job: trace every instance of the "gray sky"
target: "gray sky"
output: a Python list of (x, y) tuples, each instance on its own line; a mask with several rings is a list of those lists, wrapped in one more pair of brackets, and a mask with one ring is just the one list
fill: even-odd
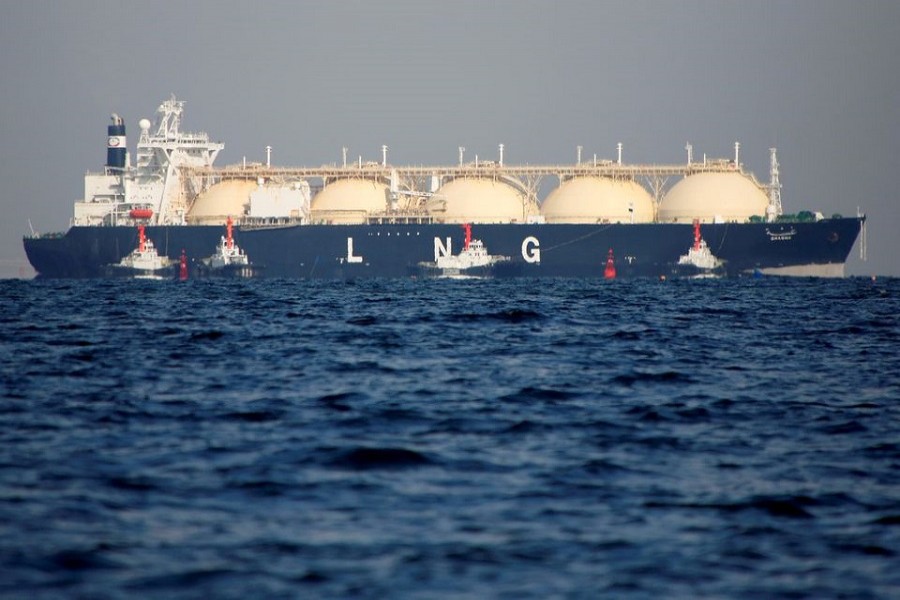
[(868, 262), (859, 261), (857, 246), (848, 262), (850, 274), (900, 275), (900, 217), (896, 189), (900, 152), (900, 34), (900, 3), (892, 1), (608, 1), (283, 2), (210, 1), (100, 2), (0, 2), (0, 182), (0, 275), (15, 276), (25, 260), (21, 240), (30, 220), (37, 231), (65, 230), (83, 190), (83, 173), (102, 168), (110, 112), (124, 116), (133, 153), (140, 117), (153, 118), (156, 107), (173, 92), (187, 102), (183, 129), (206, 132), (227, 145), (216, 164), (265, 159), (264, 146), (272, 144), (274, 164), (317, 165), (341, 161), (341, 147), (378, 161), (383, 143), (393, 164), (443, 164), (456, 162), (458, 145), (467, 146), (467, 157), (495, 158), (498, 143), (504, 142), (506, 163), (574, 163), (576, 145), (583, 144), (585, 156), (615, 157), (615, 143), (623, 141), (625, 162), (684, 162), (686, 141), (693, 143), (695, 156), (731, 157), (735, 140), (742, 142), (741, 160), (763, 180), (768, 180), (768, 147), (778, 146), (786, 213), (807, 209), (850, 215), (859, 207), (868, 214)]

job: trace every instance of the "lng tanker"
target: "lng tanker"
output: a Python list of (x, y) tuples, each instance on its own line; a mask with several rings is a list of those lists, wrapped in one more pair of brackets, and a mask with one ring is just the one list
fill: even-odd
[[(25, 237), (25, 252), (39, 277), (102, 277), (148, 242), (168, 263), (186, 262), (189, 274), (210, 274), (210, 259), (227, 235), (227, 246), (238, 245), (252, 276), (319, 278), (435, 276), (446, 272), (465, 277), (470, 266), (479, 276), (598, 277), (738, 276), (757, 274), (840, 277), (850, 252), (865, 223), (865, 216), (825, 216), (815, 211), (783, 214), (776, 151), (770, 149), (770, 182), (762, 184), (740, 164), (739, 143), (732, 159), (695, 161), (689, 144), (687, 163), (675, 165), (638, 165), (623, 163), (621, 143), (616, 160), (582, 160), (579, 146), (576, 164), (543, 166), (506, 165), (501, 144), (497, 161), (464, 161), (464, 148), (460, 148), (458, 165), (402, 167), (389, 165), (385, 145), (380, 162), (348, 161), (345, 148), (341, 165), (291, 168), (272, 166), (268, 147), (266, 162), (214, 167), (214, 161), (224, 146), (205, 134), (181, 131), (184, 102), (173, 97), (159, 105), (155, 123), (141, 118), (134, 162), (128, 149), (124, 120), (115, 113), (107, 130), (107, 160), (103, 171), (85, 175), (83, 198), (75, 202), (72, 224), (66, 232)], [(548, 183), (555, 183), (548, 195), (539, 197)]]

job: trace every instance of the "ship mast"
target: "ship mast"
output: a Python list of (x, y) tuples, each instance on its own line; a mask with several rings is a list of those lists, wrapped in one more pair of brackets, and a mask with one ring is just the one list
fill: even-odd
[(157, 108), (157, 119), (155, 129), (151, 133), (149, 120), (141, 120), (141, 139), (138, 145), (138, 168), (135, 174), (135, 196), (145, 199), (153, 205), (155, 224), (181, 224), (189, 207), (184, 192), (185, 184), (192, 176), (184, 170), (192, 168), (210, 168), (223, 145), (210, 141), (207, 134), (182, 132), (180, 128), (185, 102), (177, 100), (174, 95)]
[(781, 186), (779, 178), (779, 164), (777, 158), (777, 148), (770, 148), (770, 182), (768, 186), (769, 198), (769, 205), (766, 210), (767, 218), (769, 222), (775, 221), (777, 217), (783, 214), (783, 210), (781, 198)]
[(177, 138), (180, 125), (181, 116), (183, 113), (185, 101), (178, 101), (173, 94), (170, 99), (163, 102), (159, 107), (157, 111), (159, 115), (156, 137), (163, 139), (173, 139)]

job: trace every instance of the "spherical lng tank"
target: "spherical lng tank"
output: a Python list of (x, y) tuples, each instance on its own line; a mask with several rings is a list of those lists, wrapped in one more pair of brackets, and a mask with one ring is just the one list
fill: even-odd
[(354, 224), (365, 223), (368, 215), (372, 213), (383, 212), (388, 209), (389, 190), (388, 186), (378, 181), (366, 179), (340, 179), (327, 184), (311, 201), (311, 218), (313, 222), (337, 224)]
[(691, 222), (695, 219), (705, 222), (744, 222), (754, 215), (764, 216), (769, 202), (765, 192), (748, 177), (738, 172), (729, 173), (704, 173), (689, 175), (675, 185), (663, 198), (659, 207), (659, 222)]
[(207, 225), (224, 224), (229, 216), (234, 217), (239, 217), (245, 214), (249, 205), (250, 193), (257, 188), (257, 182), (253, 180), (226, 180), (212, 186), (197, 196), (186, 216), (186, 221), (190, 224), (202, 224)]
[(442, 185), (427, 205), (428, 212), (439, 222), (452, 223), (501, 223), (524, 222), (528, 216), (537, 215), (537, 207), (527, 199), (525, 193), (512, 186), (497, 179), (481, 178), (456, 178)]
[(617, 180), (605, 177), (577, 177), (565, 181), (548, 195), (542, 204), (541, 211), (548, 223), (636, 223), (653, 222), (655, 215), (655, 202), (645, 188), (631, 180)]

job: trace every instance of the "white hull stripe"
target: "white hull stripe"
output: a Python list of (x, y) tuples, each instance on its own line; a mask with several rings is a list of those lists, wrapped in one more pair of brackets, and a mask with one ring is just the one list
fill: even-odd
[(758, 270), (765, 275), (804, 277), (812, 277), (841, 278), (845, 277), (844, 263), (828, 263), (824, 264), (818, 264), (798, 265), (782, 267), (763, 268)]

